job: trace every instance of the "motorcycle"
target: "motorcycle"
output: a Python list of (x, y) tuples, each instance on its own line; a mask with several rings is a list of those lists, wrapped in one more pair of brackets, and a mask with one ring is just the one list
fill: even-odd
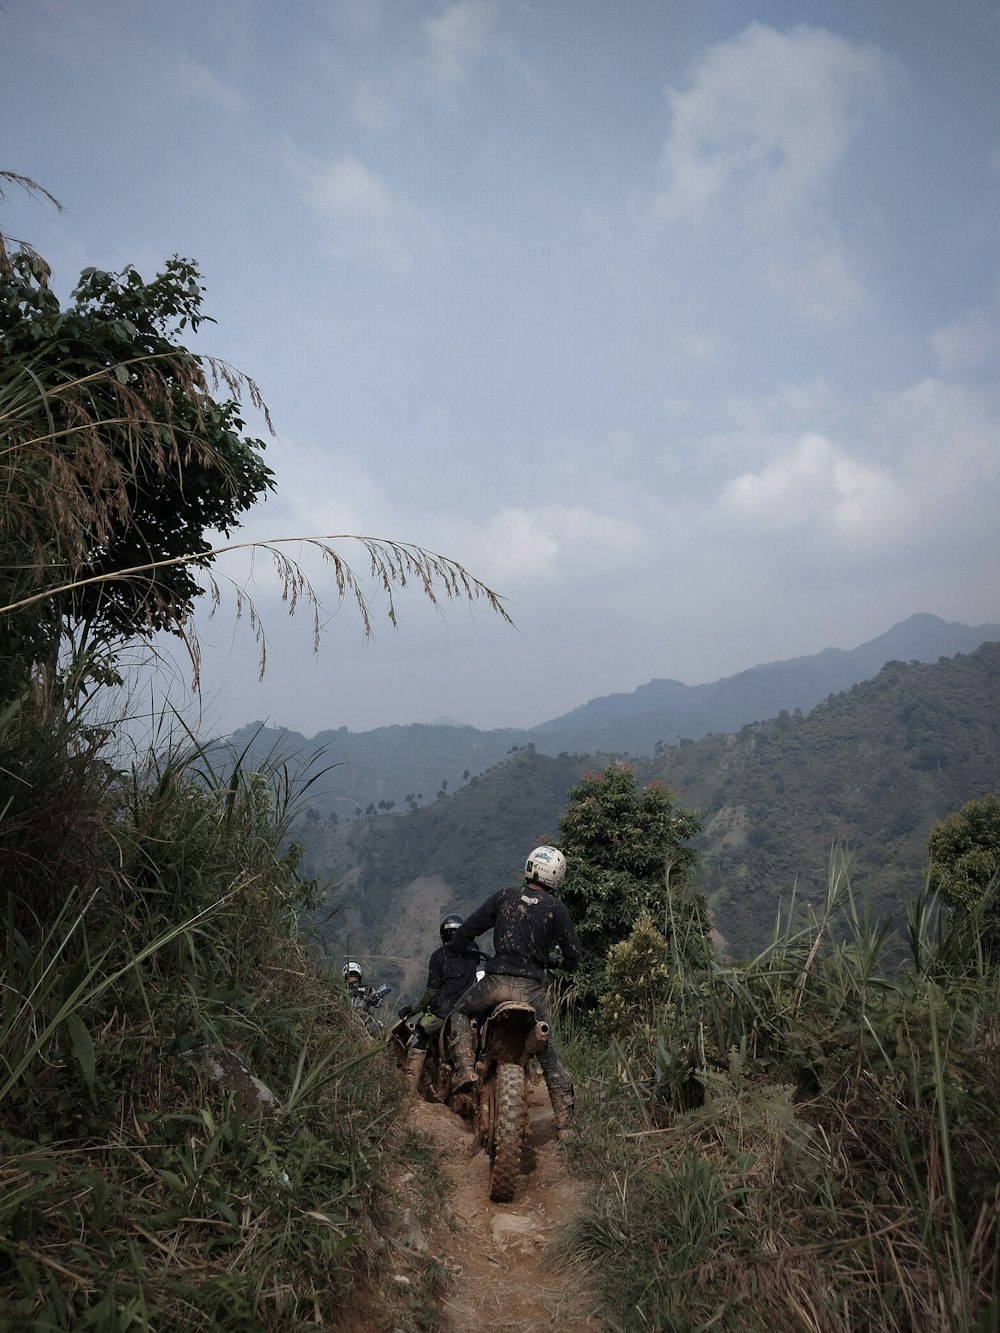
[[(471, 1113), (467, 1098), (451, 1100), (451, 1089), (453, 1073), (448, 1036), (449, 1023), (447, 1019), (436, 1035), (429, 1040), (418, 1089), (427, 1101), (446, 1104), (456, 1113), (468, 1118)], [(398, 1018), (388, 1033), (387, 1044), (400, 1070), (407, 1070), (411, 1039), (421, 1014), (414, 1011), (406, 1019)], [(475, 981), (481, 981), (486, 973), (481, 965), (475, 972)], [(479, 955), (484, 962), (487, 956)]]
[[(421, 1073), (418, 1090), (426, 1101), (449, 1104), (452, 1110), (459, 1111), (459, 1107), (450, 1103), (452, 1076), (452, 1066), (446, 1043), (447, 1024), (428, 1042), (424, 1067)], [(389, 1049), (399, 1068), (403, 1071), (407, 1070), (410, 1050), (410, 1042), (419, 1014), (406, 1019), (398, 1019), (389, 1031), (387, 1041)]]
[(487, 1153), (491, 1163), (489, 1197), (493, 1202), (512, 1202), (520, 1173), (522, 1152), (528, 1129), (528, 1100), (527, 1067), (532, 1057), (547, 1049), (550, 1025), (538, 1020), (531, 1005), (521, 1001), (504, 1001), (487, 1014), (478, 1027), (477, 1064), (478, 1081), (471, 1090), (472, 1118), (476, 1133), (474, 1152), (481, 1146)]
[(351, 1006), (360, 1016), (367, 1032), (374, 1037), (380, 1036), (384, 1030), (384, 1026), (375, 1011), (380, 1008), (385, 997), (392, 990), (388, 984), (384, 984), (373, 988), (358, 988), (351, 998)]
[[(524, 1001), (503, 1001), (474, 1026), (477, 1038), (476, 1069), (478, 1080), (471, 1088), (453, 1092), (454, 1067), (451, 1061), (448, 1020), (428, 1046), (418, 1088), (426, 1100), (446, 1104), (453, 1112), (471, 1120), (476, 1133), (472, 1153), (484, 1148), (490, 1159), (490, 1200), (496, 1202), (509, 1202), (514, 1198), (528, 1126), (528, 1067), (533, 1057), (547, 1049), (550, 1024), (538, 1020), (532, 1006)], [(406, 1068), (416, 1017), (396, 1020), (388, 1035), (387, 1044), (401, 1070)]]

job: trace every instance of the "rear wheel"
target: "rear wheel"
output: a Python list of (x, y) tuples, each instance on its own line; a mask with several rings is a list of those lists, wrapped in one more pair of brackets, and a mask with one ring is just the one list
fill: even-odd
[(519, 1065), (506, 1063), (499, 1066), (496, 1075), (495, 1119), (492, 1127), (492, 1159), (490, 1199), (496, 1202), (510, 1202), (513, 1198), (518, 1177), (520, 1173), (522, 1143), (526, 1121), (526, 1087), (524, 1069)]

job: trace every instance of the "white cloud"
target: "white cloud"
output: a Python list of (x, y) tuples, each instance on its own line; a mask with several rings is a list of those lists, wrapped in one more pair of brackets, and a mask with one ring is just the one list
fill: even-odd
[(426, 70), (428, 87), (434, 93), (447, 94), (468, 80), (476, 66), (492, 52), (497, 18), (497, 7), (493, 0), (458, 0), (439, 14), (424, 20), (423, 27), (427, 45)]
[(345, 154), (334, 160), (317, 166), (305, 176), (305, 187), (307, 199), (312, 205), (332, 219), (379, 221), (405, 210), (386, 183), (380, 176), (351, 154)]
[(886, 469), (854, 457), (822, 435), (807, 434), (788, 452), (773, 459), (758, 472), (745, 473), (726, 484), (718, 503), (721, 515), (762, 533), (779, 534), (799, 529), (822, 533), (836, 541), (876, 546), (897, 535), (907, 519), (908, 506), (895, 480)]
[[(611, 585), (617, 603), (632, 585), (643, 586), (633, 573), (645, 564), (658, 539), (639, 522), (640, 502), (634, 495), (632, 512), (619, 515), (576, 504), (505, 505), (479, 518), (446, 510), (427, 509), (411, 504), (406, 496), (392, 495), (350, 454), (280, 440), (268, 447), (268, 459), (277, 476), (277, 492), (247, 516), (239, 537), (245, 543), (278, 537), (356, 535), (406, 542), (460, 561), (465, 569), (523, 609), (556, 590), (568, 603), (596, 598)], [(244, 550), (224, 556), (217, 567), (222, 582), (246, 588), (262, 613), (274, 617), (281, 587), (268, 553)], [(341, 604), (333, 569), (313, 547), (292, 541), (279, 549), (306, 572), (328, 616)], [(342, 539), (331, 544), (361, 578), (367, 592), (382, 604), (377, 588), (367, 583), (367, 563), (362, 547)], [(415, 593), (407, 603), (407, 622), (421, 613)], [(628, 506), (629, 496), (622, 496), (615, 503)]]
[(656, 214), (672, 223), (715, 224), (733, 229), (749, 245), (748, 266), (757, 281), (808, 323), (833, 324), (852, 316), (863, 304), (864, 291), (830, 210), (831, 185), (869, 106), (886, 93), (894, 66), (876, 48), (854, 45), (827, 30), (800, 25), (783, 32), (754, 21), (735, 40), (712, 47), (695, 70), (687, 91), (670, 90), (671, 123), (662, 159), (667, 182), (655, 201)]
[(981, 389), (929, 378), (898, 393), (881, 395), (876, 402), (871, 424), (874, 447), (919, 488), (928, 510), (950, 503), (960, 521), (962, 495), (971, 504), (987, 497), (986, 487), (1000, 479), (1000, 391), (996, 387)]
[[(406, 536), (402, 513), (380, 485), (364, 470), (352, 455), (285, 439), (269, 441), (265, 460), (275, 473), (276, 490), (244, 517), (238, 539), (247, 542), (305, 537), (358, 536)], [(238, 583), (249, 577), (252, 569), (268, 571), (260, 586), (276, 589), (267, 556), (242, 552), (226, 556), (223, 571)], [(290, 558), (299, 559), (319, 588), (329, 591), (333, 583), (332, 573), (314, 550), (295, 541), (281, 547)], [(349, 560), (358, 553), (345, 544), (343, 553)]]
[(987, 533), (992, 531), (1000, 470), (1000, 393), (929, 379), (898, 392), (876, 395), (856, 417), (850, 446), (816, 430), (800, 434), (793, 442), (757, 435), (756, 445), (769, 448), (769, 457), (757, 467), (739, 473), (724, 486), (708, 519), (719, 540), (752, 536), (757, 542), (789, 543), (785, 557), (791, 564), (805, 553), (834, 561), (867, 553), (940, 550), (984, 542), (982, 577), (997, 560), (986, 556)]
[(823, 193), (860, 125), (863, 106), (884, 91), (888, 72), (886, 59), (874, 48), (855, 46), (828, 31), (799, 25), (784, 33), (754, 21), (737, 39), (709, 49), (687, 92), (670, 91), (671, 127), (664, 152), (667, 186), (657, 201), (660, 212), (669, 217), (698, 214), (732, 190), (738, 191), (742, 203), (774, 212), (797, 207)]
[(809, 379), (780, 383), (766, 394), (749, 395), (733, 394), (723, 399), (721, 404), (726, 421), (739, 430), (772, 433), (776, 431), (795, 432), (807, 424), (827, 419), (832, 412), (836, 412), (840, 399), (834, 387), (823, 377), (817, 376)]
[(763, 285), (803, 322), (819, 326), (843, 324), (863, 307), (867, 299), (866, 287), (853, 271), (851, 260), (837, 234), (829, 228), (822, 231), (817, 223), (817, 230), (810, 236), (804, 235), (785, 244), (780, 244), (769, 254), (766, 249), (756, 267)]
[(297, 534), (313, 536), (346, 533), (373, 535), (395, 526), (400, 513), (382, 485), (363, 467), (366, 451), (361, 442), (350, 442), (347, 448), (333, 448), (326, 444), (279, 437), (268, 441), (264, 460), (274, 470), (276, 486), (264, 505), (250, 510), (242, 525), (255, 536)]
[(352, 154), (345, 153), (336, 158), (324, 161), (299, 157), (292, 163), (301, 181), (306, 201), (330, 222), (330, 243), (334, 254), (341, 258), (373, 265), (406, 274), (414, 269), (418, 251), (425, 250), (433, 242), (433, 230), (424, 213), (401, 192), (393, 188), (386, 179)]
[(456, 110), (460, 93), (470, 88), (487, 63), (502, 62), (507, 69), (515, 71), (524, 84), (537, 87), (538, 79), (517, 55), (508, 37), (500, 30), (501, 8), (496, 0), (456, 0), (411, 26), (398, 21), (400, 17), (392, 8), (381, 16), (387, 23), (391, 22), (398, 42), (391, 57), (374, 62), (349, 91), (348, 106), (355, 123), (367, 133), (383, 134), (400, 124), (424, 116), (428, 100)]
[(230, 112), (242, 112), (246, 110), (246, 99), (240, 89), (223, 79), (215, 72), (200, 62), (187, 58), (177, 63), (174, 71), (177, 87), (181, 94), (192, 99), (204, 102)]
[(554, 505), (534, 507), (505, 507), (479, 525), (448, 524), (449, 539), (455, 548), (462, 550), (465, 563), (496, 586), (511, 588), (528, 581), (566, 583), (626, 565), (649, 546), (648, 538), (631, 518), (598, 513), (583, 506)]

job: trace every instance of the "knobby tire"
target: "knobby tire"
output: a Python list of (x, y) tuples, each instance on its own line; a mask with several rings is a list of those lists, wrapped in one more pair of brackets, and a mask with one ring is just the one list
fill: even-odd
[(493, 1128), (493, 1148), (490, 1189), (490, 1200), (504, 1203), (512, 1201), (520, 1172), (522, 1143), (526, 1122), (526, 1086), (524, 1069), (520, 1065), (505, 1063), (498, 1067), (496, 1077), (496, 1110)]

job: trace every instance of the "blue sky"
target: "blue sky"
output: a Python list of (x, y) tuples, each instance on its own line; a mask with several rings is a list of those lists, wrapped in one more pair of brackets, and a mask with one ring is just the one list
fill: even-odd
[[(975, 624), (1000, 619), (1000, 4), (891, 0), (825, 3), (596, 3), (592, 0), (302, 0), (283, 6), (261, 0), (19, 0), (0, 15), (3, 166), (38, 180), (64, 204), (63, 213), (11, 193), (1, 225), (44, 253), (63, 292), (85, 265), (152, 272), (174, 252), (200, 262), (214, 324), (198, 341), (260, 382), (278, 429), (267, 450), (279, 490), (246, 524), (250, 537), (362, 533), (408, 540), (454, 557), (507, 598), (517, 629), (457, 606), (437, 614), (414, 592), (399, 599), (399, 629), (379, 621), (368, 645), (350, 608), (333, 615), (317, 659), (305, 616), (289, 623), (264, 561), (231, 557), (220, 571), (251, 586), (268, 635), (268, 673), (257, 683), (253, 637), (233, 621), (231, 592), (213, 620), (200, 615), (207, 725), (218, 731), (261, 717), (305, 731), (451, 718), (481, 726), (532, 725), (596, 696), (666, 676), (697, 684), (766, 661), (860, 643), (919, 610)], [(317, 566), (329, 611), (337, 595)]]

